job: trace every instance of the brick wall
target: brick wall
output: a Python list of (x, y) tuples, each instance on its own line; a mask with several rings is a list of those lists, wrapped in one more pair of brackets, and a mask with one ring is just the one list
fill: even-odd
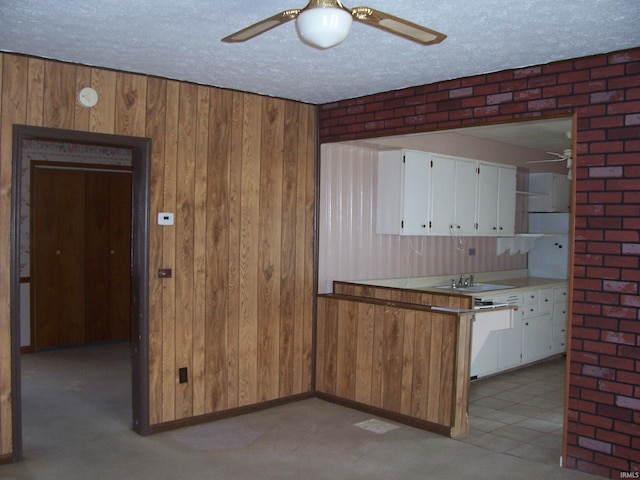
[(320, 139), (321, 143), (367, 138), (521, 119), (574, 114), (577, 123), (575, 267), (573, 273), (573, 291), (567, 438), (565, 464), (569, 467), (612, 478), (620, 478), (620, 472), (640, 472), (640, 263), (640, 48), (624, 51), (452, 80), (322, 105), (320, 109)]

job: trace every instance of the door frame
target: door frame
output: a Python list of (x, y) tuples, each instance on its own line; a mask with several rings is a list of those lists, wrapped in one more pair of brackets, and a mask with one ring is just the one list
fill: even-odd
[(13, 461), (22, 461), (22, 419), (20, 315), (20, 281), (19, 258), (20, 205), (22, 145), (24, 140), (41, 140), (125, 148), (132, 149), (132, 162), (131, 291), (132, 392), (133, 430), (142, 435), (150, 434), (149, 395), (149, 304), (148, 299), (149, 267), (149, 193), (151, 162), (151, 138), (145, 138), (21, 125), (13, 125), (13, 138), (10, 252), (11, 366), (11, 384)]

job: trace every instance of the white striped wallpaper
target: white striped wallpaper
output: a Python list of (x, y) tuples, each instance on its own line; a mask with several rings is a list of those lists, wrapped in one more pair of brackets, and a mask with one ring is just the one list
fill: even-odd
[[(326, 144), (321, 147), (319, 242), (319, 293), (331, 292), (332, 280), (347, 280), (410, 277), (486, 272), (500, 270), (527, 269), (527, 254), (508, 254), (496, 255), (496, 239), (489, 237), (465, 237), (460, 239), (462, 249), (452, 237), (381, 235), (375, 233), (375, 214), (377, 171), (377, 150), (345, 144)], [(525, 231), (526, 214), (519, 204), (515, 231)], [(469, 255), (469, 248), (476, 248), (475, 256)]]

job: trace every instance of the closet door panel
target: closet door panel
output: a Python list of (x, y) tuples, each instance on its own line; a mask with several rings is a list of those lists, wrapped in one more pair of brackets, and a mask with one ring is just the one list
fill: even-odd
[(43, 168), (34, 168), (33, 172), (31, 222), (32, 252), (31, 270), (32, 280), (32, 306), (33, 310), (32, 343), (35, 348), (42, 348), (83, 342), (85, 338), (84, 243), (84, 173), (80, 171)]

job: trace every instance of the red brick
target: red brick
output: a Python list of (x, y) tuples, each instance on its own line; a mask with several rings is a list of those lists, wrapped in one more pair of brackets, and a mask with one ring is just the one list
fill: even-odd
[(615, 397), (612, 393), (608, 393), (591, 390), (583, 389), (581, 394), (583, 399), (594, 402), (600, 404), (608, 404), (613, 405)]
[(640, 347), (635, 347), (623, 345), (622, 344), (619, 348), (619, 355), (623, 356), (624, 357), (633, 358), (637, 360), (640, 360)]
[(640, 126), (633, 126), (631, 127), (612, 128), (607, 131), (607, 139), (611, 140), (628, 139), (637, 139), (640, 135)]
[(631, 395), (633, 391), (633, 386), (628, 384), (614, 381), (604, 380), (600, 380), (598, 383), (598, 389), (604, 392), (617, 393), (623, 395)]
[(568, 96), (563, 96), (558, 98), (557, 104), (558, 108), (577, 107), (588, 105), (589, 99), (587, 95), (570, 95)]
[[(594, 389), (597, 388), (597, 379), (593, 377), (587, 377), (579, 375), (571, 375), (571, 379), (570, 384), (577, 387), (590, 388)], [(585, 408), (581, 407), (580, 409), (582, 410)]]
[(633, 413), (630, 409), (618, 406), (602, 404), (597, 404), (597, 415), (607, 419), (620, 421), (631, 422), (633, 421)]
[(500, 88), (498, 84), (486, 84), (488, 85), (484, 85), (476, 86), (473, 91), (475, 96), (480, 96), (485, 97), (486, 95), (493, 94), (500, 92)]
[(625, 71), (624, 65), (620, 64), (621, 65), (613, 65), (604, 67), (594, 68), (591, 71), (591, 78), (593, 79), (602, 78), (606, 78), (620, 76), (624, 75)]
[(513, 71), (513, 78), (523, 78), (536, 76), (540, 75), (542, 70), (540, 66), (532, 66), (534, 67), (529, 67), (518, 69)]
[(638, 451), (631, 448), (625, 447), (618, 445), (613, 445), (613, 455), (629, 460), (633, 460), (638, 461)]
[(609, 281), (603, 281), (603, 290), (605, 291), (623, 293), (636, 293), (638, 289), (637, 284), (629, 282)]
[(631, 435), (635, 437), (640, 437), (640, 423), (635, 423), (619, 421), (615, 421), (613, 430), (621, 433), (625, 433)]
[(596, 439), (608, 442), (615, 445), (626, 446), (631, 446), (631, 436), (607, 430), (596, 430)]
[(607, 113), (610, 115), (620, 114), (637, 113), (640, 109), (640, 101), (635, 101), (633, 102), (610, 103), (608, 106)]
[[(589, 83), (590, 76), (590, 72), (587, 70), (574, 70), (563, 73), (559, 73), (557, 77), (557, 83), (561, 84), (565, 83), (583, 85)], [(602, 88), (604, 88), (604, 80), (603, 84)]]
[(637, 313), (636, 309), (620, 307), (610, 306), (603, 306), (602, 314), (608, 316), (619, 318), (624, 318), (628, 319), (637, 318)]
[(556, 104), (557, 100), (554, 98), (545, 98), (547, 99), (533, 100), (528, 102), (528, 110), (531, 111), (547, 110), (556, 108)]
[[(585, 340), (583, 343), (583, 347), (585, 351), (594, 353), (599, 354), (611, 355), (615, 355), (617, 351), (616, 345), (609, 344), (605, 342), (599, 341), (591, 341)], [(601, 366), (606, 368), (604, 365)]]
[(600, 357), (599, 364), (604, 367), (608, 367), (613, 368), (617, 370), (633, 370), (634, 366), (634, 361), (631, 359), (627, 359), (616, 356), (601, 355)]
[[(619, 330), (625, 332), (629, 332), (633, 333), (640, 334), (640, 321), (633, 321), (621, 320)], [(640, 307), (640, 298), (637, 296), (629, 296), (629, 298), (634, 298), (633, 304)], [(639, 380), (638, 384), (640, 384), (640, 374), (637, 379)]]
[(585, 69), (589, 69), (602, 66), (607, 64), (607, 60), (606, 57), (600, 56), (590, 56), (585, 58), (574, 59), (574, 68), (577, 70)]
[(621, 456), (616, 452), (616, 447), (614, 444), (613, 449), (613, 455), (605, 455), (600, 453), (596, 453), (594, 457), (594, 463), (612, 468), (612, 469), (628, 471), (628, 460), (621, 458), (617, 458)]
[(614, 127), (624, 127), (624, 115), (611, 115), (609, 116), (604, 116), (592, 118), (590, 124), (591, 128), (599, 129), (600, 128), (604, 128), (606, 129)]
[(579, 459), (588, 460), (592, 459), (594, 455), (592, 451), (572, 446), (567, 449), (567, 456), (577, 458)]
[[(607, 86), (607, 80), (592, 80), (590, 81), (585, 81), (578, 83), (568, 82), (573, 84), (574, 93), (578, 94), (583, 93), (587, 93), (606, 90)], [(587, 79), (589, 76), (588, 71), (577, 72), (582, 76), (582, 80)], [(563, 75), (559, 75), (558, 83), (564, 83), (565, 79), (564, 79)]]

